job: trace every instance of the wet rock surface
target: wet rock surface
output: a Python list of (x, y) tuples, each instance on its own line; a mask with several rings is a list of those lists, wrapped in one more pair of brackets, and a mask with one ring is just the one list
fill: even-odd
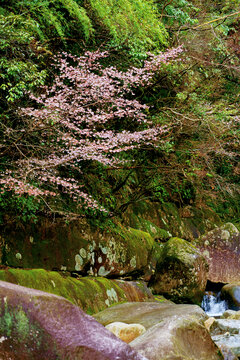
[(240, 320), (240, 311), (228, 310), (224, 312), (222, 316), (222, 318), (226, 318), (231, 319)]
[(235, 310), (240, 309), (240, 285), (230, 284), (226, 284), (228, 285), (224, 285), (221, 290), (221, 296), (222, 298), (227, 300), (229, 304), (229, 306), (234, 308), (237, 309)]
[(228, 351), (229, 356), (228, 354), (227, 360), (231, 356), (234, 360), (239, 358), (240, 356), (240, 335), (230, 335), (226, 334), (228, 335), (216, 335), (212, 336), (213, 341), (215, 342), (220, 349), (225, 349), (226, 353)]
[(156, 302), (151, 302), (139, 303), (135, 302), (122, 304), (119, 304), (104, 310), (94, 315), (95, 319), (105, 326), (113, 322), (120, 321), (130, 324), (131, 323), (136, 323), (141, 324), (147, 329), (157, 324), (162, 321), (167, 317), (174, 316), (180, 316), (183, 314), (187, 314), (190, 316), (196, 316), (199, 321), (204, 321), (208, 318), (204, 311), (197, 305), (175, 304), (171, 302), (167, 301), (162, 303)]
[(227, 335), (234, 334), (239, 334), (240, 330), (240, 320), (228, 319), (230, 318), (226, 319), (215, 319), (215, 320), (211, 325), (209, 328), (210, 331), (212, 335), (219, 335), (228, 333), (227, 334)]
[(52, 360), (110, 360), (114, 359), (129, 360), (147, 360), (135, 351), (128, 345), (116, 337), (91, 317), (85, 314), (82, 310), (65, 299), (58, 296), (0, 281), (0, 299), (1, 303), (0, 330), (1, 335), (0, 358), (3, 360), (41, 360), (45, 359)]
[(157, 263), (156, 270), (149, 283), (154, 292), (158, 294), (162, 294), (168, 298), (176, 302), (195, 303), (200, 303), (202, 299), (207, 282), (208, 266), (206, 261), (197, 248), (196, 248), (190, 243), (182, 239), (176, 238), (171, 238), (164, 246), (160, 257)]

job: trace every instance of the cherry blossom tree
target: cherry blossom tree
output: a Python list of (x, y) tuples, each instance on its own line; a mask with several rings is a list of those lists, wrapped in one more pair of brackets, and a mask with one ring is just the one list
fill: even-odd
[(90, 161), (113, 167), (123, 162), (122, 153), (148, 144), (156, 147), (166, 129), (160, 126), (154, 126), (148, 118), (148, 107), (136, 99), (135, 92), (139, 87), (149, 87), (155, 75), (163, 64), (175, 59), (182, 51), (181, 47), (156, 55), (149, 54), (149, 58), (141, 68), (133, 67), (124, 73), (111, 66), (105, 67), (100, 64), (101, 60), (108, 56), (107, 52), (86, 52), (83, 56), (77, 57), (64, 53), (55, 57), (54, 66), (57, 74), (51, 86), (41, 87), (39, 95), (29, 94), (30, 98), (34, 106), (17, 110), (21, 120), (12, 127), (6, 126), (1, 146), (1, 157), (8, 152), (12, 155), (10, 163), (1, 174), (0, 183), (2, 191), (11, 191), (20, 196), (27, 194), (47, 203), (49, 197), (57, 197), (64, 194), (82, 206), (107, 212), (90, 195), (83, 190), (84, 185), (71, 175), (72, 171), (84, 172), (84, 164)]

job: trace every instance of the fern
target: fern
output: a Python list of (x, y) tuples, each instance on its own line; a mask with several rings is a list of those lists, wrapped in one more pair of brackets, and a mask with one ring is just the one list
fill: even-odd
[(82, 26), (84, 34), (86, 39), (89, 39), (93, 32), (93, 27), (90, 19), (87, 14), (86, 10), (78, 5), (74, 0), (59, 0), (65, 8), (69, 13), (72, 18), (76, 18)]
[(15, 15), (23, 14), (24, 17), (32, 20), (31, 28), (34, 35), (38, 40), (46, 42), (59, 38), (64, 45), (68, 45), (66, 42), (66, 38), (82, 39), (87, 41), (94, 40), (94, 29), (100, 40), (107, 35), (107, 41), (110, 46), (118, 49), (123, 48), (130, 50), (130, 54), (137, 56), (144, 54), (149, 50), (158, 49), (167, 45), (167, 33), (164, 26), (159, 19), (159, 13), (153, 0), (88, 0), (88, 2), (84, 2), (85, 9), (80, 0), (10, 0), (1, 7), (9, 12), (14, 11)]
[(91, 7), (94, 11), (96, 17), (101, 20), (102, 23), (109, 32), (112, 38), (111, 45), (117, 47), (127, 46), (132, 52), (141, 50), (146, 51), (155, 48), (163, 47), (167, 45), (167, 33), (163, 25), (158, 18), (158, 13), (152, 0), (120, 0), (116, 1), (108, 0), (90, 0)]
[(54, 28), (58, 36), (60, 37), (64, 44), (66, 44), (65, 39), (65, 33), (60, 20), (55, 11), (55, 13), (51, 10), (48, 8), (43, 7), (42, 12), (42, 13), (44, 16), (44, 20), (47, 24), (49, 26), (52, 28)]

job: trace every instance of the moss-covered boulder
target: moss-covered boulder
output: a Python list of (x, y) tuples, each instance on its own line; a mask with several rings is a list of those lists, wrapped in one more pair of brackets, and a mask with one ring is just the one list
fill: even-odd
[(53, 224), (46, 218), (41, 218), (38, 224), (33, 224), (13, 226), (5, 226), (1, 233), (2, 245), (2, 264), (12, 267), (33, 268), (43, 268), (49, 270), (65, 270), (79, 273), (83, 275), (114, 276), (125, 276), (131, 274), (135, 274), (142, 275), (151, 268), (152, 256), (157, 245), (152, 237), (146, 232), (139, 230), (125, 227), (120, 224), (108, 228), (104, 231), (96, 229), (92, 229), (86, 221), (77, 221), (67, 224), (58, 218)]
[(203, 296), (206, 285), (207, 279), (208, 266), (206, 260), (197, 249), (191, 243), (179, 238), (171, 238), (164, 246), (160, 257), (157, 263), (156, 271), (151, 280), (150, 285), (154, 292), (158, 294), (162, 294), (168, 298), (176, 302), (183, 302), (200, 303)]
[(217, 226), (221, 225), (221, 221), (218, 215), (209, 209), (200, 209), (189, 205), (179, 208), (173, 203), (163, 203), (153, 202), (143, 200), (135, 203), (130, 206), (124, 215), (125, 223), (134, 228), (148, 232), (155, 238), (163, 242), (173, 236), (182, 238), (192, 241)]
[(240, 234), (238, 230), (232, 223), (227, 223), (222, 226), (218, 227), (202, 236), (196, 243), (196, 245), (207, 260), (209, 265), (209, 269), (208, 280), (213, 282), (232, 283), (240, 283)]
[(0, 331), (1, 337), (0, 358), (4, 360), (14, 359), (15, 360), (41, 360), (45, 359), (52, 360), (107, 360), (111, 359), (134, 360), (141, 360), (145, 359), (125, 343), (116, 337), (91, 317), (87, 315), (78, 307), (61, 297), (39, 291), (0, 281)]
[(100, 277), (94, 278), (89, 277), (77, 279), (69, 276), (63, 276), (56, 272), (52, 272), (41, 269), (24, 270), (20, 269), (8, 269), (4, 270), (0, 270), (0, 280), (9, 282), (27, 287), (62, 296), (74, 304), (80, 307), (89, 314), (92, 314), (100, 311), (119, 302), (134, 301), (149, 301), (153, 300), (153, 296), (143, 281), (132, 282), (132, 281), (127, 282), (120, 280), (112, 280)]
[(137, 323), (143, 325), (147, 330), (144, 334), (138, 337), (129, 344), (149, 360), (215, 360), (223, 359), (218, 349), (212, 340), (207, 330), (202, 324), (206, 320), (207, 316), (199, 306), (182, 304), (178, 305), (171, 303), (152, 303), (129, 303), (117, 305), (107, 309), (93, 316), (104, 325), (117, 321), (121, 321), (130, 324)]

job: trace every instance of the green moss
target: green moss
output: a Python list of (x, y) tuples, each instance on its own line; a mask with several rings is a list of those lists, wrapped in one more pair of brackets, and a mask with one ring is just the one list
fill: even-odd
[(6, 281), (27, 287), (62, 296), (70, 301), (74, 304), (80, 306), (85, 311), (90, 314), (100, 311), (111, 305), (121, 302), (127, 301), (127, 299), (123, 289), (114, 281), (104, 278), (96, 277), (98, 278), (92, 278), (88, 277), (80, 279), (69, 277), (62, 277), (59, 273), (40, 269), (25, 270), (19, 269), (11, 269), (7, 270), (0, 270), (0, 280)]
[(152, 249), (154, 245), (154, 241), (150, 234), (144, 231), (138, 230), (139, 229), (128, 228), (118, 225), (115, 230), (115, 233), (119, 235), (124, 241), (125, 239), (125, 247), (126, 247), (128, 259), (136, 255), (138, 260), (143, 258), (144, 257), (148, 256), (148, 252)]
[(16, 329), (18, 334), (22, 340), (25, 340), (29, 335), (30, 330), (30, 326), (28, 318), (24, 311), (21, 309), (19, 309), (15, 316), (16, 324)]
[(132, 214), (131, 217), (131, 226), (136, 229), (146, 232), (151, 235), (151, 236), (153, 239), (157, 239), (161, 241), (164, 241), (168, 239), (172, 236), (167, 230), (160, 228), (155, 224), (149, 220), (143, 218), (134, 214)]
[(195, 246), (183, 239), (182, 239), (175, 237), (169, 240), (166, 244), (166, 249), (165, 249), (168, 256), (169, 257), (175, 257), (182, 262), (187, 265), (192, 265), (196, 258), (191, 255), (195, 255), (198, 251)]
[(155, 295), (154, 298), (154, 300), (158, 302), (163, 303), (167, 302), (170, 303), (169, 299), (168, 301), (164, 296), (159, 295)]

